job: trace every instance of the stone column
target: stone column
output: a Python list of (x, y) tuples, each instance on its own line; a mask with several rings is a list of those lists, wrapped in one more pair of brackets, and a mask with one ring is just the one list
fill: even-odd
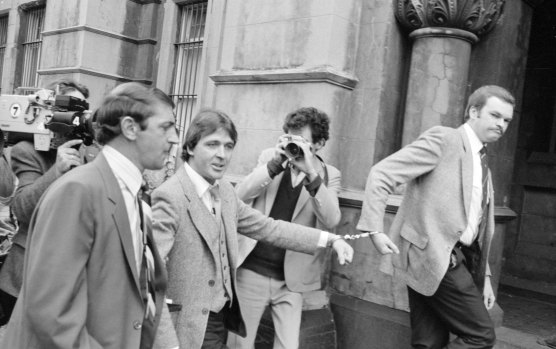
[(465, 0), (397, 0), (396, 17), (402, 26), (411, 31), (409, 36), (413, 41), (413, 45), (406, 98), (402, 142), (403, 146), (416, 139), (418, 135), (432, 126), (441, 125), (456, 127), (463, 122), (471, 47), (479, 40), (479, 36), (484, 34), (494, 27), (503, 7), (504, 0), (487, 0), (483, 1)]

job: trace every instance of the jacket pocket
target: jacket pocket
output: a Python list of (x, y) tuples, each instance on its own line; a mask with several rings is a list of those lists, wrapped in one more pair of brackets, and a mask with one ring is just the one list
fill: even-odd
[(406, 224), (405, 223), (402, 227), (400, 234), (403, 238), (420, 249), (425, 249), (428, 243), (428, 236), (421, 234), (420, 234), (410, 226)]

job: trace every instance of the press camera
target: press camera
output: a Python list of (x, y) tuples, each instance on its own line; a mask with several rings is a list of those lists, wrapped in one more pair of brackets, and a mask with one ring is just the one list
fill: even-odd
[(287, 142), (284, 148), (284, 150), (288, 158), (297, 159), (301, 158), (305, 155), (304, 154), (303, 150), (299, 144), (300, 143), (308, 143), (303, 137), (294, 135), (285, 135)]
[(88, 103), (84, 100), (71, 96), (55, 95), (54, 91), (43, 89), (32, 95), (0, 95), (0, 128), (4, 131), (6, 145), (12, 145), (22, 140), (29, 140), (33, 142), (36, 150), (46, 151), (57, 146), (70, 139), (81, 139), (85, 145), (91, 145), (94, 139), (94, 132)]

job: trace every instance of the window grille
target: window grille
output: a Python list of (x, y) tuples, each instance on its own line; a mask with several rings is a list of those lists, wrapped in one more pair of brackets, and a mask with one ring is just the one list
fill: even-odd
[(171, 96), (176, 105), (177, 124), (178, 126), (180, 139), (183, 144), (186, 130), (196, 109), (200, 76), (200, 67), (204, 36), (207, 11), (207, 1), (202, 2), (188, 3), (179, 6), (179, 24), (177, 36), (177, 40), (174, 45), (176, 54), (175, 53), (174, 78)]
[(0, 18), (0, 94), (1, 92), (1, 88), (2, 76), (4, 61), (6, 46), (7, 40), (8, 20), (8, 16), (6, 15), (1, 17)]
[(22, 65), (22, 73), (20, 87), (36, 87), (38, 78), (37, 72), (40, 61), (42, 38), (42, 33), (44, 24), (45, 8), (42, 7), (26, 10), (25, 21), (24, 41), (22, 44), (23, 56)]

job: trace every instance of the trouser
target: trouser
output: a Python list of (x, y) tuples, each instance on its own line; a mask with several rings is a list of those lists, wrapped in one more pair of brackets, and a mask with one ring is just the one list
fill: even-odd
[(0, 326), (6, 325), (10, 318), (16, 303), (17, 298), (7, 293), (0, 289)]
[(201, 349), (228, 349), (226, 344), (228, 333), (224, 323), (224, 309), (217, 313), (210, 311), (205, 335)]
[(237, 274), (237, 295), (241, 308), (244, 321), (246, 326), (247, 336), (243, 338), (232, 333), (229, 334), (228, 345), (230, 349), (253, 349), (259, 324), (266, 306), (270, 306), (275, 332), (273, 349), (297, 349), (299, 345), (299, 339), (302, 305), (303, 301), (301, 293), (289, 291), (284, 281), (274, 279), (244, 268), (239, 268)]
[[(412, 332), (412, 347), (416, 349), (438, 349), (442, 348), (457, 349), (488, 349), (493, 347), (495, 343), (495, 334), (493, 324), (483, 301), (482, 295), (474, 283), (471, 275), (465, 265), (465, 258), (460, 248), (454, 248), (454, 252), (457, 262), (451, 266), (442, 280), (438, 289), (433, 296), (426, 296), (419, 294), (408, 286), (408, 291), (410, 310), (410, 317)], [(457, 336), (453, 341), (449, 342), (449, 332)]]

